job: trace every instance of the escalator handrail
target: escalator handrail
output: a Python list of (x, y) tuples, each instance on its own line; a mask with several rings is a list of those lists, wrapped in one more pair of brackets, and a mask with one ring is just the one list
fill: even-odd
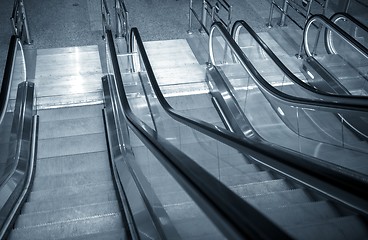
[[(34, 178), (36, 153), (37, 149), (38, 117), (37, 115), (33, 115), (34, 99), (34, 83), (25, 81), (19, 84), (16, 102), (15, 121), (16, 136), (16, 147), (14, 157), (11, 158), (16, 164), (7, 178), (0, 186), (0, 196), (5, 193), (1, 200), (0, 211), (2, 215), (0, 221), (0, 239), (6, 239), (14, 223), (16, 215), (19, 214), (20, 210), (28, 195)], [(21, 96), (19, 93), (20, 89), (22, 89)]]
[[(262, 214), (256, 210), (249, 204), (245, 202), (237, 195), (229, 189), (222, 183), (206, 171), (186, 155), (157, 134), (153, 129), (139, 119), (132, 111), (126, 96), (120, 71), (113, 39), (111, 31), (106, 29), (106, 37), (110, 50), (110, 54), (112, 61), (113, 70), (116, 80), (118, 93), (128, 124), (137, 134), (140, 138), (144, 139), (149, 148), (154, 152), (159, 152), (163, 157), (157, 158), (168, 170), (183, 187), (187, 192), (196, 202), (202, 209), (213, 221), (226, 237), (233, 239), (243, 239), (244, 237), (258, 239), (272, 239), (276, 236), (283, 239), (291, 239), (289, 236)], [(136, 38), (142, 58), (149, 76), (154, 78), (153, 72), (144, 49), (142, 40), (137, 29), (132, 27), (131, 32), (131, 44)], [(265, 226), (270, 231), (264, 232), (263, 230)], [(262, 223), (262, 228), (258, 227), (260, 222)]]
[[(322, 178), (335, 185), (340, 186), (358, 195), (364, 192), (368, 193), (367, 182), (366, 176), (356, 172), (336, 166), (338, 168), (333, 168), (325, 162), (308, 156), (302, 156), (292, 151), (289, 151), (283, 148), (278, 149), (275, 152), (275, 148), (260, 142), (256, 143), (219, 127), (191, 117), (183, 116), (180, 112), (172, 108), (166, 100), (161, 91), (153, 72), (143, 45), (140, 38), (138, 43), (142, 52), (142, 60), (145, 65), (149, 80), (159, 102), (164, 109), (171, 117), (184, 124), (205, 134), (230, 146), (248, 153), (256, 157), (265, 158), (288, 164), (311, 174), (312, 175)], [(227, 32), (227, 31), (223, 26), (223, 30)], [(133, 47), (131, 43), (131, 51)], [(237, 51), (241, 51), (239, 47)], [(234, 45), (236, 43), (232, 40)], [(138, 30), (132, 30), (133, 32)], [(133, 39), (131, 36), (131, 42)], [(230, 35), (228, 36), (232, 39)]]
[[(363, 96), (341, 95), (338, 96), (331, 94), (325, 92), (315, 88), (304, 82), (294, 75), (282, 62), (264, 42), (244, 20), (239, 20), (234, 23), (231, 33), (232, 38), (235, 39), (237, 33), (243, 26), (248, 32), (257, 42), (268, 55), (272, 60), (289, 79), (303, 88), (309, 91), (317, 98), (323, 100), (323, 103), (333, 103), (334, 107), (341, 107), (344, 105), (353, 106), (357, 108), (362, 110), (367, 109), (367, 104), (368, 98)], [(322, 103), (322, 101), (312, 100), (314, 104)], [(268, 86), (272, 86), (266, 82)], [(279, 91), (278, 92), (286, 95)], [(309, 103), (308, 100), (304, 99)], [(254, 75), (259, 75), (258, 73)]]
[[(327, 26), (329, 32), (333, 32), (338, 35), (343, 39), (351, 46), (356, 50), (367, 58), (368, 58), (368, 49), (365, 47), (351, 36), (347, 33), (341, 28), (335, 24), (329, 19), (323, 15), (319, 14), (316, 14), (311, 16), (306, 23), (305, 26), (303, 33), (303, 45), (306, 53), (308, 57), (312, 57), (314, 55), (310, 52), (308, 42), (308, 33), (310, 28), (315, 21), (319, 21), (323, 23), (323, 24)], [(328, 48), (331, 47), (330, 43), (327, 43), (327, 47), (328, 51), (332, 51), (334, 50)]]
[(11, 84), (15, 62), (17, 49), (17, 44), (18, 38), (14, 35), (13, 35), (10, 40), (8, 53), (5, 67), (4, 72), (2, 83), (0, 91), (0, 125), (1, 125), (5, 115), (7, 106), (9, 99), (10, 94)]
[[(312, 99), (302, 98), (286, 94), (278, 90), (268, 83), (253, 65), (225, 28), (221, 23), (217, 22), (212, 24), (210, 35), (210, 57), (213, 65), (215, 65), (213, 57), (213, 53), (211, 50), (211, 42), (213, 38), (213, 32), (216, 28), (220, 32), (223, 38), (239, 60), (241, 65), (245, 68), (252, 77), (259, 85), (263, 89), (276, 98), (281, 100), (300, 105), (316, 106), (322, 108), (327, 108), (338, 109), (341, 111), (346, 110), (350, 111), (351, 110), (366, 112), (368, 111), (366, 104), (366, 100), (359, 96), (351, 97), (353, 96), (341, 96), (337, 97), (324, 94), (324, 99)], [(338, 99), (344, 99), (343, 102)]]
[[(337, 22), (341, 19), (347, 19), (354, 24), (367, 33), (368, 33), (368, 27), (361, 22), (357, 19), (351, 15), (347, 13), (343, 12), (337, 12), (330, 17), (330, 21), (337, 25)], [(336, 54), (336, 50), (335, 49), (332, 45), (331, 35), (327, 33), (330, 31), (326, 32), (325, 38), (326, 36), (327, 52), (328, 50), (330, 55), (331, 53)]]

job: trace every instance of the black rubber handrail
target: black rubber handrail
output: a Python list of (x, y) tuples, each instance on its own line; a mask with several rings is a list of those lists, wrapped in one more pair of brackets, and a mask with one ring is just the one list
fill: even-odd
[(311, 57), (313, 54), (309, 51), (308, 40), (308, 32), (310, 27), (313, 23), (315, 21), (319, 21), (323, 23), (324, 25), (328, 26), (328, 31), (333, 32), (337, 34), (349, 44), (359, 52), (366, 57), (368, 57), (368, 49), (360, 43), (347, 33), (341, 28), (335, 24), (329, 19), (323, 15), (319, 14), (318, 14), (311, 16), (308, 20), (305, 25), (305, 28), (303, 32), (303, 42), (305, 51), (308, 57)]
[[(168, 170), (210, 218), (227, 238), (232, 239), (242, 239), (246, 238), (257, 239), (292, 239), (284, 231), (279, 228), (272, 222), (249, 204), (245, 202), (237, 195), (201, 167), (186, 155), (157, 134), (153, 129), (139, 119), (132, 111), (126, 97), (115, 49), (112, 34), (110, 30), (106, 30), (106, 34), (112, 60), (113, 70), (117, 83), (117, 88), (122, 105), (129, 125), (132, 129), (148, 146), (153, 152), (163, 156), (158, 159)], [(131, 28), (131, 42), (130, 46), (132, 46), (132, 41), (136, 40), (145, 66), (150, 77), (155, 78), (140, 36), (137, 28)], [(267, 232), (263, 231), (266, 227)], [(172, 108), (168, 105), (167, 107)]]
[[(142, 60), (145, 66), (147, 74), (157, 98), (164, 109), (171, 117), (184, 124), (230, 146), (248, 153), (253, 156), (262, 158), (268, 158), (297, 168), (314, 176), (325, 180), (336, 186), (338, 186), (358, 196), (362, 194), (368, 194), (368, 183), (367, 176), (338, 166), (332, 166), (324, 161), (297, 153), (286, 149), (275, 146), (270, 147), (269, 143), (257, 142), (246, 139), (239, 135), (230, 132), (226, 130), (194, 118), (183, 116), (180, 112), (172, 108), (166, 100), (161, 91), (152, 69), (140, 38), (136, 41), (141, 51)], [(338, 104), (320, 102), (319, 104), (328, 107), (338, 107)], [(227, 32), (227, 30), (221, 25), (222, 30), (226, 32), (232, 41), (231, 44), (237, 46), (235, 42)], [(242, 54), (241, 48), (237, 47), (238, 54)], [(305, 103), (297, 98), (295, 102)], [(134, 29), (132, 34), (138, 30)], [(288, 95), (284, 94), (287, 100)], [(346, 106), (348, 110), (350, 106)]]
[[(337, 25), (337, 20), (338, 22), (340, 18), (344, 18), (347, 19), (354, 24), (367, 33), (368, 33), (368, 27), (361, 22), (357, 19), (351, 15), (347, 13), (343, 12), (337, 12), (330, 17), (330, 21), (335, 24)], [(327, 28), (327, 31), (325, 33), (325, 42), (327, 46), (326, 50), (327, 50), (330, 55), (333, 51), (333, 47), (330, 46), (331, 42), (329, 39), (329, 31)], [(366, 47), (366, 52), (368, 52), (368, 50)]]
[[(347, 108), (352, 107), (357, 110), (361, 110), (366, 111), (368, 103), (368, 97), (360, 96), (345, 95), (337, 96), (333, 94), (330, 94), (315, 88), (304, 82), (294, 75), (282, 62), (264, 42), (245, 21), (239, 20), (234, 23), (231, 33), (232, 38), (235, 39), (235, 36), (241, 27), (245, 28), (248, 32), (253, 38), (268, 55), (272, 60), (289, 79), (296, 84), (309, 91), (315, 97), (322, 100), (314, 100), (297, 98), (290, 96), (290, 98), (285, 94), (280, 91), (276, 90), (275, 94), (288, 98), (292, 101), (297, 100), (301, 100), (308, 104), (316, 105), (320, 105), (321, 102), (325, 106), (326, 102), (330, 107)], [(265, 81), (267, 88), (272, 87), (267, 81)], [(255, 74), (261, 77), (256, 79), (264, 78), (259, 75), (261, 74)], [(332, 103), (332, 105), (329, 104)]]
[(4, 71), (2, 83), (0, 91), (0, 126), (2, 123), (2, 121), (5, 115), (10, 92), (11, 82), (13, 73), (13, 69), (16, 57), (15, 58), (17, 46), (17, 36), (13, 35), (10, 40), (5, 68)]

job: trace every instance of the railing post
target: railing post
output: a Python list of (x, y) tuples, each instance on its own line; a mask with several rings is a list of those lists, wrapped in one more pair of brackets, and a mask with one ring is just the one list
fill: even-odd
[(121, 10), (119, 0), (115, 0), (115, 9), (116, 25), (116, 37), (119, 38), (123, 37), (121, 21)]
[[(305, 26), (308, 20), (310, 13), (313, 0), (309, 0), (307, 7), (306, 16), (304, 27), (304, 29), (303, 31), (305, 31), (309, 29), (305, 29)], [(304, 41), (304, 37), (303, 37), (300, 45), (298, 53), (296, 55), (297, 58), (302, 58), (302, 54), (303, 44), (305, 43)], [(317, 38), (317, 42), (318, 44), (318, 40), (320, 35), (321, 28), (320, 28), (316, 38)]]
[(23, 0), (20, 0), (20, 1), (19, 5), (21, 9), (20, 12), (21, 10), (21, 15), (24, 27), (25, 35), (25, 43), (28, 44), (32, 44), (32, 40), (31, 40), (29, 31), (27, 18), (25, 9), (24, 5)]
[(287, 14), (288, 4), (288, 0), (284, 0), (283, 9), (281, 14), (281, 18), (280, 21), (279, 26), (285, 26), (285, 22)]
[(201, 19), (202, 25), (199, 30), (202, 34), (205, 30), (202, 28), (206, 27), (207, 21), (207, 0), (203, 0), (202, 3), (202, 14)]
[(193, 0), (190, 0), (189, 3), (189, 27), (187, 31), (188, 34), (192, 34), (193, 33), (192, 30), (192, 18), (193, 4)]
[(272, 21), (273, 11), (275, 4), (276, 4), (274, 0), (272, 0), (271, 3), (269, 16), (268, 21), (266, 24), (266, 25), (268, 28), (272, 28), (272, 23), (271, 23)]

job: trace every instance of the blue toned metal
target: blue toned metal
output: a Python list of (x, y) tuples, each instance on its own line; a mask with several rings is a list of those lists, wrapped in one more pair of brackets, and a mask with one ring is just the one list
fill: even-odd
[(8, 178), (1, 184), (0, 189), (0, 238), (4, 238), (9, 232), (16, 215), (18, 214), (27, 194), (30, 189), (31, 182), (34, 171), (34, 165), (36, 150), (37, 128), (37, 118), (34, 118), (33, 106), (34, 88), (34, 84), (30, 82), (24, 82), (19, 84), (18, 89), (16, 108), (12, 128), (16, 137), (15, 151), (12, 151), (15, 155), (9, 155), (9, 159), (8, 163), (10, 174)]

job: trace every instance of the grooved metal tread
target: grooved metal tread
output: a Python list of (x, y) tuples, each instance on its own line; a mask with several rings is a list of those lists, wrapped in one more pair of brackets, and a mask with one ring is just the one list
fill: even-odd
[(96, 216), (77, 219), (61, 222), (48, 223), (41, 225), (22, 228), (17, 228), (12, 231), (9, 239), (53, 239), (71, 237), (76, 237), (82, 235), (101, 232), (112, 231), (116, 231), (122, 228), (122, 222), (120, 213), (108, 213)]
[(73, 198), (85, 196), (85, 197), (89, 196), (94, 197), (92, 195), (105, 193), (110, 191), (114, 189), (114, 186), (112, 180), (105, 181), (101, 181), (97, 183), (90, 183), (82, 185), (63, 186), (56, 188), (43, 190), (33, 191), (32, 192), (28, 199), (28, 202), (39, 201), (45, 201), (46, 198), (48, 201), (52, 201), (61, 200), (67, 198)]

